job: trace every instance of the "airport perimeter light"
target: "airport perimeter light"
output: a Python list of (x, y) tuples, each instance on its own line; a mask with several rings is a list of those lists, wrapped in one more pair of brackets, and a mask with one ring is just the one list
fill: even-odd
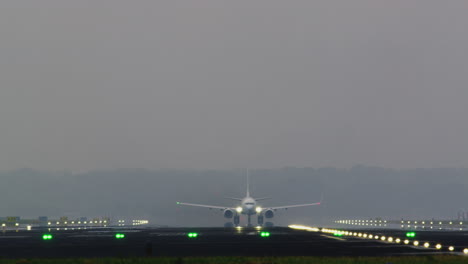
[(334, 232), (334, 234), (332, 235), (340, 237), (344, 235), (343, 234), (342, 232)]
[(192, 232), (190, 233), (189, 233), (186, 235), (190, 238), (194, 238), (198, 237), (198, 233)]
[(118, 234), (115, 234), (115, 238), (117, 239), (121, 239), (125, 238), (125, 234), (120, 233), (116, 233)]
[(50, 240), (54, 237), (50, 234), (43, 234), (42, 239), (45, 240)]

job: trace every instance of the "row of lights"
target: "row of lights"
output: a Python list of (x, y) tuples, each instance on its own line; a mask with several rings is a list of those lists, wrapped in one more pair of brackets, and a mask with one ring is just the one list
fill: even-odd
[[(432, 226), (426, 227), (428, 226), (421, 226), (413, 225), (415, 226), (408, 225), (405, 227), (405, 225), (401, 225), (401, 228), (411, 228), (418, 229), (418, 228), (427, 229), (427, 228), (430, 229), (434, 229), (434, 227)], [(439, 226), (438, 230), (442, 230), (444, 228), (440, 227)], [(459, 228), (460, 231), (464, 230), (462, 229), (464, 228)]]
[(363, 226), (387, 226), (387, 221), (385, 220), (339, 220), (334, 222), (340, 224), (345, 224)]
[[(84, 229), (82, 230), (87, 230), (87, 227), (75, 227), (77, 228), (73, 227), (64, 227), (66, 228), (61, 228), (66, 231), (69, 230), (79, 230)], [(55, 228), (55, 230), (59, 231), (62, 229), (60, 228)], [(49, 232), (54, 229), (52, 228), (48, 228)]]
[(149, 221), (147, 220), (133, 220), (132, 223), (133, 226), (144, 225), (149, 223)]
[(385, 220), (337, 220), (339, 221), (335, 221), (335, 223), (344, 224), (354, 225), (363, 226), (387, 226), (387, 221)]
[[(76, 221), (67, 222), (69, 221), (62, 222), (58, 222), (60, 221), (55, 222), (55, 225), (66, 225), (70, 224), (72, 225), (79, 224), (77, 225), (86, 224), (90, 225), (97, 224), (107, 224), (107, 220), (101, 220), (99, 221), (82, 221), (84, 222), (79, 221), (75, 222)], [(48, 224), (49, 226), (53, 224), (52, 222), (48, 222)]]
[[(411, 240), (407, 239), (403, 240), (399, 238), (397, 238), (375, 235), (366, 233), (346, 231), (341, 230), (333, 229), (322, 228), (321, 230), (317, 228), (302, 226), (295, 225), (291, 225), (288, 227), (295, 229), (311, 231), (319, 232), (316, 230), (318, 230), (324, 233), (332, 234), (335, 236), (349, 236), (357, 238), (378, 240), (384, 242), (393, 243), (397, 243), (397, 244), (402, 242), (406, 245), (410, 245)], [(424, 244), (420, 245), (420, 241), (414, 240), (412, 243), (413, 246), (423, 246), (425, 248), (430, 248), (430, 242), (425, 242)], [(444, 247), (440, 244), (437, 244), (433, 247), (438, 250), (440, 250)], [(455, 250), (454, 246), (450, 246), (446, 248), (452, 252)], [(465, 254), (468, 254), (468, 248), (464, 248), (462, 252)], [(408, 237), (414, 237), (414, 232)]]
[(387, 220), (338, 220), (334, 222), (336, 223), (340, 223), (344, 224), (357, 223), (387, 223)]
[[(452, 221), (450, 221), (447, 223), (446, 224), (452, 225), (455, 223)], [(420, 221), (419, 221), (421, 224), (427, 224), (425, 223), (430, 221)], [(443, 225), (443, 221), (439, 221), (438, 223), (439, 225)], [(406, 221), (402, 220), (401, 222), (403, 225)], [(407, 221), (407, 223), (410, 224), (413, 222), (411, 221)], [(415, 221), (414, 220), (414, 224), (418, 224), (418, 221)], [(459, 222), (459, 225), (463, 225), (463, 222)], [(430, 223), (432, 225), (434, 224), (433, 220), (432, 222), (431, 220)]]
[[(337, 223), (343, 224), (362, 223), (387, 223), (387, 221), (385, 220), (381, 221), (383, 220), (338, 220), (334, 222)], [(434, 223), (434, 221), (427, 221), (423, 220), (421, 221), (401, 220), (401, 224), (407, 223), (408, 224), (412, 224), (414, 221), (414, 224), (418, 224), (419, 223), (424, 225), (427, 223), (426, 222), (431, 224), (432, 226)], [(446, 224), (447, 225), (452, 225), (457, 224), (453, 221), (449, 221), (445, 223), (442, 221), (438, 221), (438, 225), (442, 225)], [(458, 224), (460, 225), (464, 225), (464, 224), (461, 220)], [(397, 222), (395, 221), (394, 221), (395, 223)]]
[[(412, 227), (416, 229), (419, 228), (418, 223), (422, 225), (421, 228), (424, 229), (428, 228), (433, 229), (434, 222), (432, 221), (427, 221), (430, 226), (428, 227), (426, 227), (426, 221), (414, 221), (414, 224), (416, 224)], [(442, 225), (449, 225), (453, 226), (458, 225), (452, 221), (445, 223), (445, 224), (441, 221), (440, 221), (434, 225), (439, 225), (438, 227), (439, 230), (443, 230)], [(411, 228), (411, 223), (412, 225), (413, 221), (406, 221), (402, 220), (401, 223), (401, 228), (405, 228), (405, 224), (407, 228)], [(459, 225), (461, 226), (465, 225), (462, 223), (464, 222), (459, 222)], [(462, 229), (464, 228), (460, 227), (459, 230), (464, 230)]]
[[(102, 220), (100, 221), (82, 221), (84, 222), (79, 221), (75, 222), (76, 221), (67, 222), (69, 221), (62, 222), (56, 221), (58, 222), (47, 222), (48, 226), (52, 226), (54, 224), (55, 226), (64, 225), (70, 225), (68, 224), (75, 225), (90, 225), (103, 224), (104, 227), (106, 227), (108, 222), (106, 221), (108, 220)], [(132, 226), (133, 225), (142, 225), (149, 224), (149, 220), (133, 220)], [(118, 226), (124, 226), (125, 224), (125, 220), (118, 220)], [(32, 226), (30, 225), (26, 225), (28, 231), (31, 230)], [(7, 224), (3, 223), (2, 223), (1, 227), (5, 228)], [(15, 227), (19, 227), (20, 223), (15, 223)], [(74, 230), (74, 227), (69, 229)], [(66, 228), (64, 228), (64, 230), (69, 230)], [(57, 228), (58, 231), (61, 228)], [(82, 228), (78, 228), (76, 229), (80, 229)]]

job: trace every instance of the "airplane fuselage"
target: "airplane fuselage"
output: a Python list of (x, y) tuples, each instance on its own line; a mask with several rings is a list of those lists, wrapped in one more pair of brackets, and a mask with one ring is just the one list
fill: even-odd
[(249, 215), (253, 215), (257, 214), (257, 208), (255, 199), (254, 199), (250, 197), (245, 197), (247, 198), (242, 199), (241, 204), (242, 211), (239, 213)]

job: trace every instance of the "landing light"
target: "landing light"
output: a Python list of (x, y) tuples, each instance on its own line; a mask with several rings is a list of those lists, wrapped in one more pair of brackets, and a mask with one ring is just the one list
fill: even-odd
[(240, 213), (242, 212), (242, 207), (237, 207), (236, 210), (239, 214)]
[(257, 213), (261, 213), (262, 209), (261, 207), (256, 207), (256, 211)]

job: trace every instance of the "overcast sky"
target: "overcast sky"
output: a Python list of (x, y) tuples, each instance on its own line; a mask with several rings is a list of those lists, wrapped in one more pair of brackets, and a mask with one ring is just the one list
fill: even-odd
[(468, 167), (468, 0), (319, 1), (247, 0), (232, 1), (206, 0), (189, 1), (65, 0), (2, 0), (0, 6), (0, 169), (30, 168), (79, 171), (103, 168), (265, 168), (289, 166), (328, 166), (347, 167), (358, 164), (396, 168), (431, 167)]

